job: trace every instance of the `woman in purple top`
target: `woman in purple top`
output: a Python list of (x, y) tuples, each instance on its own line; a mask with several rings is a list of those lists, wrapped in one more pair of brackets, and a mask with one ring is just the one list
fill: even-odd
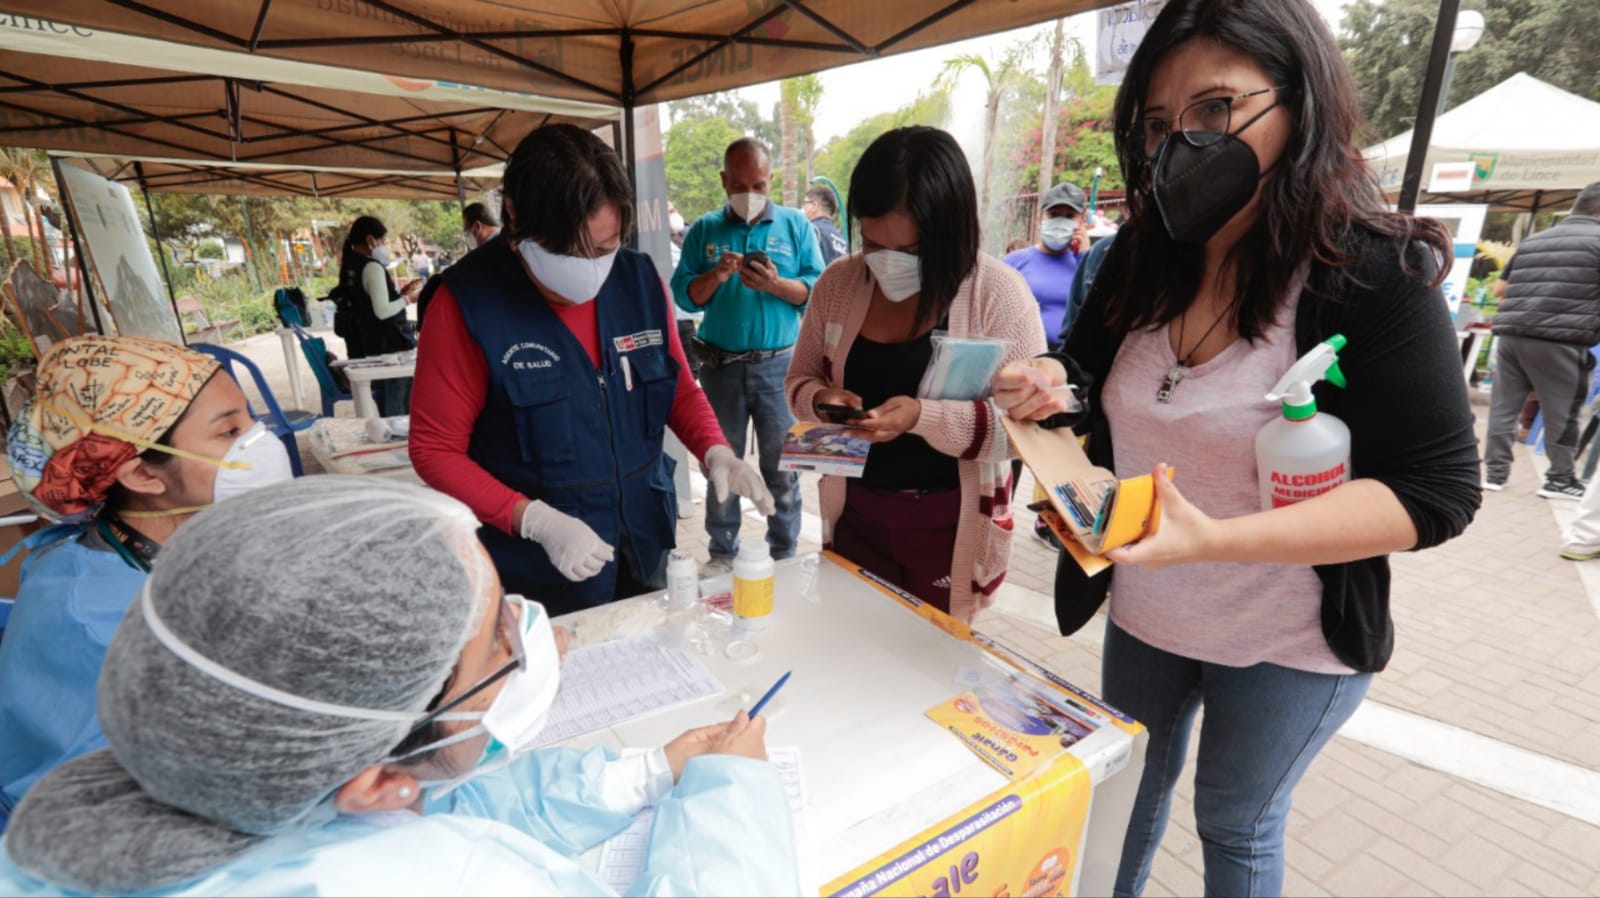
[(1062, 182), (1047, 190), (1041, 205), (1043, 215), (1037, 244), (1006, 254), (1004, 262), (1022, 273), (1039, 306), (1048, 346), (1053, 350), (1058, 349), (1064, 327), (1070, 324), (1069, 309), (1072, 284), (1079, 262), (1089, 245), (1084, 216), (1086, 203), (1084, 191), (1074, 184)]
[[(1391, 213), (1356, 141), (1362, 118), (1352, 79), (1328, 27), (1308, 0), (1171, 0), (1160, 13), (1131, 61), (1115, 107), (1117, 149), (1129, 192), (1130, 218), (1107, 254), (1062, 351), (1011, 366), (996, 381), (997, 402), (1017, 419), (1048, 418), (1069, 370), (1089, 409), (1077, 423), (1090, 457), (1125, 478), (1156, 469), (1161, 526), (1151, 537), (1113, 552), (1114, 569), (1090, 579), (1069, 559), (1057, 565), (1057, 619), (1064, 633), (1081, 626), (1111, 591), (1103, 664), (1104, 696), (1148, 726), (1151, 739), (1114, 891), (1138, 895), (1149, 876), (1197, 712), (1202, 708), (1194, 802), (1207, 895), (1275, 895), (1283, 889), (1285, 827), (1293, 789), (1321, 749), (1356, 708), (1393, 651), (1387, 554), (1434, 546), (1461, 533), (1480, 504), (1477, 447), (1453, 330), (1438, 283), (1452, 243), (1439, 223)], [(1349, 389), (1317, 388), (1318, 408), (1349, 424), (1352, 480), (1312, 499), (1264, 511), (1257, 490), (1253, 435), (1282, 412), (1263, 398), (1295, 358), (1336, 333), (1349, 338), (1341, 359)], [(1165, 464), (1176, 467), (1183, 491), (1165, 478)]]

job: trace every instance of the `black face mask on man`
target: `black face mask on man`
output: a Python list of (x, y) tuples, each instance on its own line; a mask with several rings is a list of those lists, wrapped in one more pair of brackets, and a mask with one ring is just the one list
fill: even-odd
[(1173, 133), (1164, 141), (1153, 163), (1153, 194), (1156, 207), (1171, 238), (1180, 243), (1201, 244), (1206, 242), (1251, 201), (1263, 174), (1254, 149), (1236, 136), (1257, 122), (1278, 104), (1273, 104), (1232, 133), (1222, 134), (1217, 141), (1197, 147), (1180, 133)]

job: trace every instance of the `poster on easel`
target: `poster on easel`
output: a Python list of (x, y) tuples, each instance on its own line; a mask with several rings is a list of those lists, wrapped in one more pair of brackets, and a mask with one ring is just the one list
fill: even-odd
[(97, 294), (109, 308), (116, 333), (166, 340), (180, 344), (184, 342), (180, 323), (169, 299), (128, 188), (91, 172), (62, 163), (58, 168), (62, 179), (63, 197), (74, 222)]
[(5, 313), (23, 332), (32, 346), (36, 357), (41, 355), (53, 344), (67, 338), (97, 332), (94, 322), (70, 288), (60, 287), (40, 275), (29, 260), (19, 260), (12, 268), (0, 289)]

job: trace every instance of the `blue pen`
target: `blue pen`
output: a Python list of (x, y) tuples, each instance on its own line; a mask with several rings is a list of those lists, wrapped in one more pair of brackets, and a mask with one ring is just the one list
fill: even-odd
[(751, 719), (757, 716), (760, 712), (790, 678), (792, 671), (784, 674), (767, 692), (755, 705), (748, 714)]

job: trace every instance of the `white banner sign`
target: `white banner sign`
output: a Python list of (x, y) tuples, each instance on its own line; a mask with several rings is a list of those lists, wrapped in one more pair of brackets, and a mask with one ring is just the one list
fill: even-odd
[(1096, 77), (1097, 84), (1108, 85), (1120, 84), (1130, 61), (1151, 24), (1166, 4), (1166, 0), (1136, 0), (1132, 2), (1099, 11), (1098, 16)]

